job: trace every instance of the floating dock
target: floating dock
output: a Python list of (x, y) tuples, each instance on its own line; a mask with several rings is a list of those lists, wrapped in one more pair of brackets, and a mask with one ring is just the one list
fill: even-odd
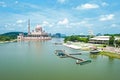
[(90, 61), (92, 60), (86, 60), (82, 61), (76, 60), (76, 64), (78, 64), (82, 65), (88, 63), (92, 62)]
[[(66, 58), (66, 57), (69, 57), (69, 58), (76, 59), (76, 64), (81, 64), (81, 65), (87, 63), (91, 62), (91, 60), (84, 60), (85, 59), (77, 58), (77, 57), (71, 56), (71, 54), (67, 54), (67, 53), (65, 53), (65, 50), (57, 50), (55, 52), (56, 55), (59, 56), (60, 58)], [(78, 55), (78, 53), (75, 54), (74, 55)], [(81, 54), (79, 53), (79, 54)], [(72, 55), (73, 55), (73, 54)]]
[(71, 53), (73, 54), (68, 54), (71, 55), (81, 55), (83, 53)]
[(66, 54), (67, 56), (73, 59), (80, 60), (80, 61), (84, 61), (84, 60), (73, 56)]

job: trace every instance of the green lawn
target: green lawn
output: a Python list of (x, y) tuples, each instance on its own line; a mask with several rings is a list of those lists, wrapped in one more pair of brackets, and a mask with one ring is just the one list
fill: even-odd
[(120, 54), (119, 54), (108, 52), (103, 51), (99, 53), (102, 55), (109, 56), (109, 57), (116, 58), (120, 59)]

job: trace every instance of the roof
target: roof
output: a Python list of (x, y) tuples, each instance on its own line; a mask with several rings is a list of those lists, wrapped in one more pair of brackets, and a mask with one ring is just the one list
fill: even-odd
[(92, 40), (109, 40), (110, 36), (96, 36), (96, 37), (89, 39)]

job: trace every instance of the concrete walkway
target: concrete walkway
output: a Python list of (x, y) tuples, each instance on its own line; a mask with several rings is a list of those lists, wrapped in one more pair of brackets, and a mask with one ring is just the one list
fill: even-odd
[(120, 48), (110, 47), (109, 46), (104, 48), (103, 49), (103, 50), (109, 52), (116, 53), (120, 54)]

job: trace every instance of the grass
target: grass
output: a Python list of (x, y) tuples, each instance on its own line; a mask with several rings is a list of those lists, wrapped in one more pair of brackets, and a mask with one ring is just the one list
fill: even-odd
[(109, 56), (109, 57), (116, 58), (120, 59), (120, 54), (119, 54), (108, 52), (103, 51), (99, 53), (102, 55)]

